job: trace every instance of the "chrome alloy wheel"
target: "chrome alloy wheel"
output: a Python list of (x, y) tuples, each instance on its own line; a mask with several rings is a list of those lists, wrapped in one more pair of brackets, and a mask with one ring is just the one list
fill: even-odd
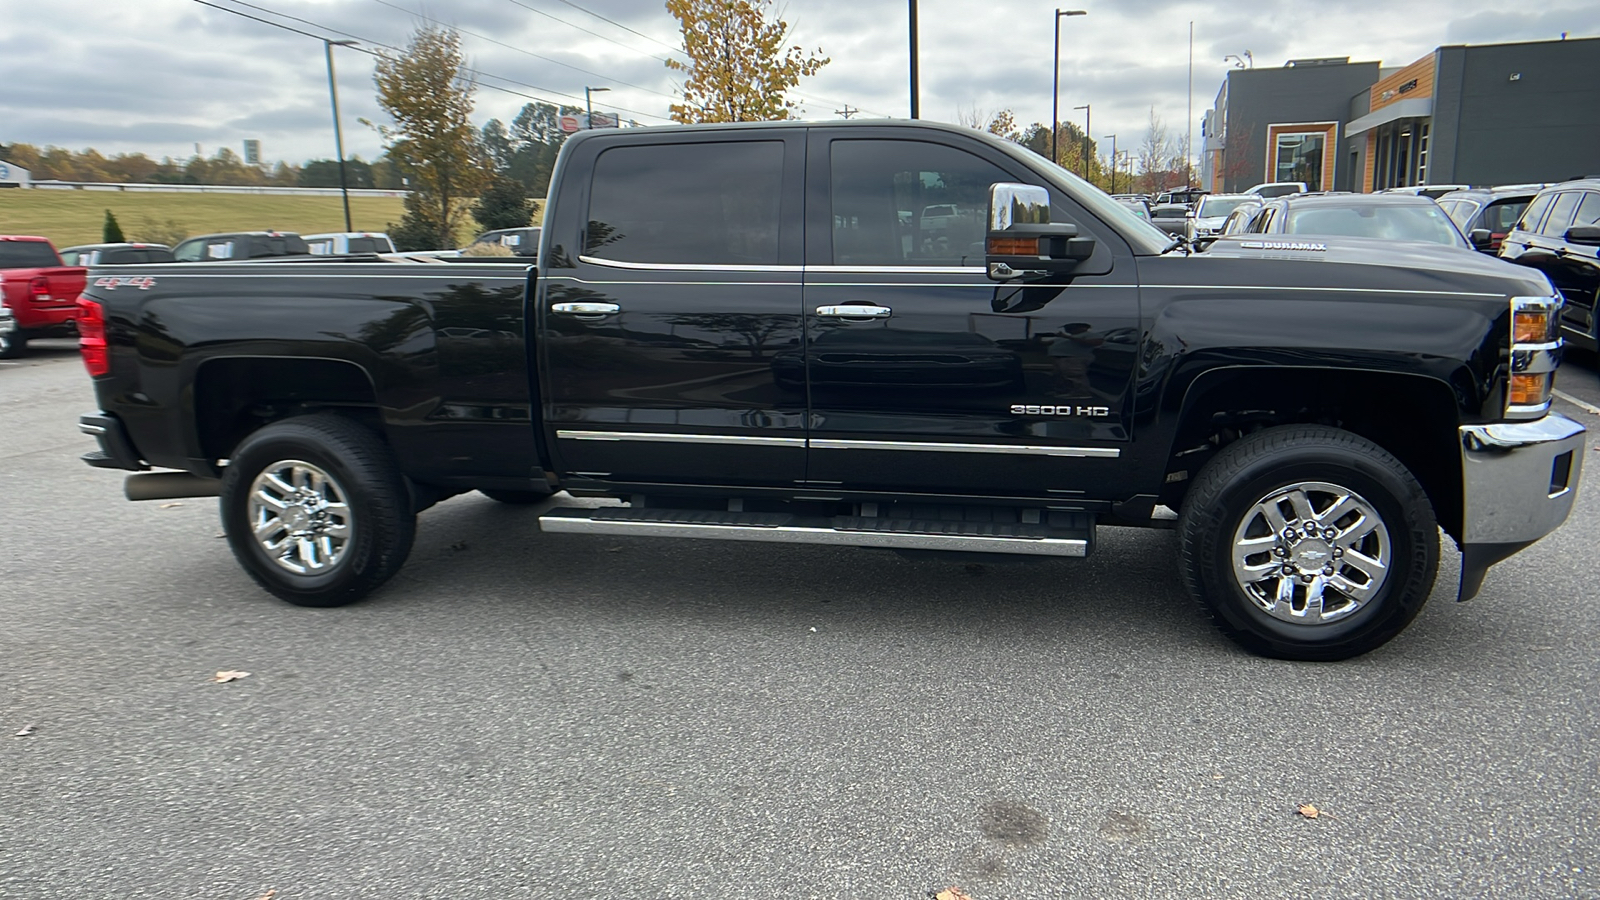
[(1232, 549), (1233, 572), (1240, 588), (1257, 607), (1278, 620), (1301, 625), (1321, 625), (1343, 620), (1370, 603), (1382, 586), (1390, 571), (1392, 546), (1386, 526), (1373, 505), (1353, 491), (1330, 483), (1304, 482), (1278, 488), (1248, 509), (1234, 535)]
[(253, 535), (268, 558), (287, 571), (300, 575), (315, 575), (327, 572), (341, 560), (353, 535), (352, 517), (343, 487), (318, 466), (299, 460), (283, 460), (266, 467), (253, 481), (248, 500), (248, 508)]

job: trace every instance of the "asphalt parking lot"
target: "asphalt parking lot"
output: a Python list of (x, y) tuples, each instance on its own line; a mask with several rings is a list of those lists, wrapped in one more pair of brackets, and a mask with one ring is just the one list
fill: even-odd
[[(212, 499), (133, 504), (121, 499), (118, 475), (83, 467), (76, 419), (94, 400), (70, 343), (39, 341), (37, 354), (0, 370), (0, 897), (24, 898), (412, 898), (919, 898), (957, 886), (973, 900), (1058, 897), (1600, 897), (1600, 774), (1595, 537), (1600, 521), (1600, 418), (1562, 399), (1561, 410), (1592, 426), (1587, 481), (1566, 527), (1491, 571), (1480, 599), (1454, 604), (1455, 555), (1448, 549), (1435, 595), (1414, 626), (1387, 647), (1346, 664), (1295, 664), (1247, 657), (1211, 630), (1181, 591), (1171, 533), (1107, 529), (1093, 558), (1018, 566), (918, 561), (866, 551), (541, 534), (533, 510), (463, 495), (425, 513), (409, 567), (377, 598), (342, 610), (294, 609), (258, 591), (227, 554)], [(1600, 383), (1590, 359), (1564, 369), (1558, 385), (1570, 396), (1600, 407)], [(251, 674), (214, 684), (219, 670)]]

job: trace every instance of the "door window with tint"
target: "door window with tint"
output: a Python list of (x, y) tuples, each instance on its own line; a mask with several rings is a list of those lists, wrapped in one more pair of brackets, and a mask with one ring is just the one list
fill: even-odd
[(1535, 198), (1529, 206), (1516, 227), (1521, 230), (1532, 231), (1538, 227), (1541, 218), (1551, 203), (1553, 195), (1546, 194)]
[(834, 264), (852, 266), (979, 266), (983, 265), (989, 186), (1013, 180), (998, 167), (970, 153), (934, 143), (893, 140), (836, 140), (830, 144), (832, 243)]
[(1593, 225), (1600, 224), (1600, 193), (1592, 192), (1585, 192), (1572, 223), (1573, 226)]
[(1561, 238), (1572, 222), (1574, 213), (1582, 194), (1574, 190), (1557, 194), (1550, 211), (1540, 229), (1540, 234), (1550, 237)]
[(780, 205), (784, 146), (781, 140), (668, 144), (620, 147), (603, 151), (595, 163), (584, 255), (601, 259), (639, 263), (719, 265), (777, 265), (779, 261)]

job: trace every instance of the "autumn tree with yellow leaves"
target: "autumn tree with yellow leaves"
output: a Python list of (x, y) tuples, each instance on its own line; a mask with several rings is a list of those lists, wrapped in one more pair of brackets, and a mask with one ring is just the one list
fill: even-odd
[(414, 32), (403, 54), (380, 52), (374, 75), (379, 106), (393, 119), (393, 126), (376, 126), (386, 143), (388, 156), (403, 172), (410, 188), (404, 221), (390, 232), (402, 249), (433, 249), (453, 246), (467, 208), (459, 201), (473, 197), (489, 183), (490, 168), (477, 131), (470, 119), (476, 85), (466, 70), (458, 32), (444, 27), (424, 26)]
[(666, 0), (666, 8), (680, 22), (687, 61), (667, 60), (668, 68), (687, 73), (682, 88), (683, 102), (670, 106), (671, 119), (681, 123), (739, 122), (788, 119), (798, 104), (787, 98), (787, 92), (831, 61), (817, 51), (808, 55), (800, 46), (783, 47), (788, 39), (788, 24), (771, 17), (772, 0)]

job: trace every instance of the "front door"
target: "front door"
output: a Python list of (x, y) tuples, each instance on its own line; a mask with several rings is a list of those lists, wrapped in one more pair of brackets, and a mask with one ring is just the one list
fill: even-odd
[(592, 180), (562, 191), (549, 219), (551, 232), (536, 291), (547, 441), (562, 478), (572, 487), (629, 485), (642, 492), (678, 485), (764, 486), (798, 483), (805, 474), (805, 397), (799, 373), (783, 380), (783, 354), (799, 351), (801, 330), (801, 229), (781, 224), (799, 221), (804, 150), (803, 129), (751, 138), (664, 134), (658, 142), (615, 144), (598, 137), (575, 147), (567, 171), (593, 171)]
[(812, 129), (808, 176), (805, 364), (810, 393), (811, 426), (808, 480), (814, 488), (946, 495), (1024, 496), (1071, 500), (1108, 472), (1130, 437), (1127, 396), (1139, 345), (1138, 300), (1131, 255), (1119, 237), (1054, 189), (1052, 221), (1072, 222), (1097, 239), (1097, 251), (1068, 282), (1045, 287), (1001, 287), (985, 276), (984, 251), (988, 189), (995, 182), (1040, 182), (1024, 166), (984, 143), (960, 138), (907, 140), (884, 133)]

